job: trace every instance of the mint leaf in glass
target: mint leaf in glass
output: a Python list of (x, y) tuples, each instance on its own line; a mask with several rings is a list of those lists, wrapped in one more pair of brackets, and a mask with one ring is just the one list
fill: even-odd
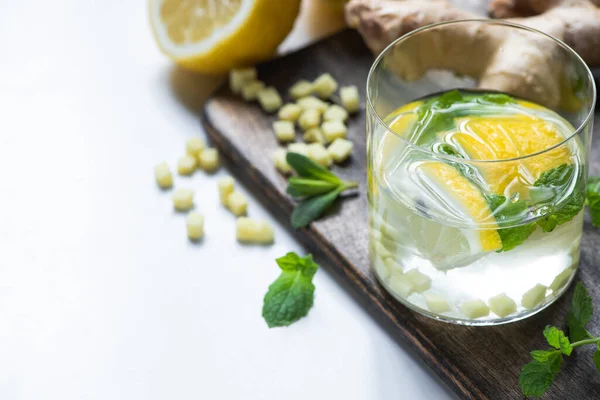
[(530, 223), (518, 226), (507, 228), (504, 227), (515, 223), (515, 217), (522, 215), (527, 211), (527, 205), (522, 199), (514, 202), (507, 200), (505, 196), (493, 194), (490, 194), (485, 196), (499, 227), (498, 233), (502, 242), (502, 248), (497, 252), (507, 251), (511, 250), (521, 244), (535, 231), (536, 227), (535, 223)]

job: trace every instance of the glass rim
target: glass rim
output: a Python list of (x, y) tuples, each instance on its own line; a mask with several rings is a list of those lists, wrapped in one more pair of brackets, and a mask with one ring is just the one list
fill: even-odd
[[(439, 159), (465, 164), (492, 163), (513, 162), (523, 160), (544, 154), (562, 146), (580, 134), (594, 116), (597, 92), (595, 83), (592, 72), (588, 66), (578, 53), (561, 40), (536, 29), (523, 25), (508, 21), (479, 18), (471, 19), (460, 19), (435, 23), (424, 26), (409, 32), (396, 39), (383, 49), (376, 58), (369, 70), (367, 78), (366, 95), (367, 112), (371, 112), (375, 115), (377, 122), (407, 145), (417, 150)], [(572, 134), (553, 146), (547, 148), (537, 152), (517, 157), (495, 160), (471, 160), (451, 155), (437, 153), (424, 147), (418, 145), (401, 136), (387, 124), (375, 109), (371, 97), (372, 80), (376, 69), (383, 59), (395, 45), (423, 31), (433, 29), (441, 26), (467, 23), (472, 22), (505, 26), (526, 31), (546, 37), (565, 49), (579, 61), (584, 66), (588, 80), (592, 86), (592, 101), (591, 106), (585, 118), (573, 132)]]

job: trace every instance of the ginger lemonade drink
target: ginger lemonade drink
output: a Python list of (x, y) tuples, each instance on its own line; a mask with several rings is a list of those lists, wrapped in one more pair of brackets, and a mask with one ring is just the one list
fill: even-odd
[[(569, 94), (568, 102), (551, 107), (541, 96), (539, 101), (525, 100), (519, 91), (505, 93), (489, 89), (453, 89), (466, 78), (445, 75), (436, 69), (428, 81), (409, 84), (402, 80), (397, 57), (386, 61), (372, 68), (369, 84), (375, 79), (381, 79), (379, 90), (370, 90), (371, 99), (368, 126), (368, 191), (370, 256), (373, 272), (385, 289), (400, 302), (428, 316), (463, 324), (480, 325), (502, 323), (524, 318), (548, 305), (563, 292), (573, 278), (578, 266), (583, 224), (589, 138), (589, 115), (580, 114), (588, 124), (581, 128), (576, 107), (583, 108), (585, 97)], [(389, 74), (374, 75), (378, 68), (389, 68)], [(400, 81), (403, 89), (397, 97), (393, 89)], [(570, 108), (569, 112), (558, 112), (562, 107)]]

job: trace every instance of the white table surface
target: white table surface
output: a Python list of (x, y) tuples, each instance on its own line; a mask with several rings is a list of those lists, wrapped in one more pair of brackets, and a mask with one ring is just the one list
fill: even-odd
[[(198, 246), (187, 241), (183, 215), (173, 213), (169, 194), (158, 191), (153, 178), (153, 166), (164, 159), (173, 166), (189, 137), (202, 134), (197, 113), (204, 98), (220, 80), (179, 71), (158, 51), (150, 32), (145, 1), (102, 0), (43, 1), (4, 2), (0, 9), (0, 243), (0, 398), (4, 400), (147, 399), (443, 399), (455, 396), (406, 346), (392, 338), (353, 297), (352, 291), (323, 268), (315, 276), (316, 300), (310, 315), (288, 328), (268, 329), (260, 314), (264, 292), (279, 273), (273, 260), (289, 251), (305, 252), (283, 227), (276, 223), (276, 244), (270, 247), (245, 247), (235, 243), (234, 218), (217, 204), (216, 179), (228, 172), (222, 168), (214, 177), (199, 173), (190, 178), (175, 177), (175, 185), (195, 188), (197, 209), (206, 217), (206, 239)], [(338, 22), (324, 23), (322, 14), (308, 8), (283, 48), (289, 50), (340, 26)], [(248, 209), (252, 216), (270, 218), (268, 211), (252, 198)]]

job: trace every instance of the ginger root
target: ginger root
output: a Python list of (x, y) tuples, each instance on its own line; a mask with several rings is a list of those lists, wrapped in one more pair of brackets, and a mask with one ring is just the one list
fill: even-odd
[[(477, 79), (479, 87), (501, 91), (533, 100), (552, 108), (564, 105), (565, 98), (574, 98), (563, 92), (570, 89), (567, 83), (569, 72), (563, 68), (564, 51), (553, 42), (517, 31), (507, 34), (507, 30), (497, 26), (474, 24), (470, 26), (461, 25), (424, 35), (415, 36), (412, 42), (398, 48), (394, 57), (403, 62), (394, 63), (398, 73), (406, 80), (416, 80), (429, 70), (435, 68), (448, 69)], [(537, 29), (560, 39), (570, 46), (591, 66), (600, 65), (600, 0), (492, 0), (489, 11), (492, 17), (509, 17), (507, 20)], [(480, 16), (458, 9), (447, 0), (351, 0), (346, 6), (346, 19), (349, 25), (360, 32), (368, 47), (377, 54), (397, 38), (415, 29), (434, 23), (459, 19), (480, 18)]]

